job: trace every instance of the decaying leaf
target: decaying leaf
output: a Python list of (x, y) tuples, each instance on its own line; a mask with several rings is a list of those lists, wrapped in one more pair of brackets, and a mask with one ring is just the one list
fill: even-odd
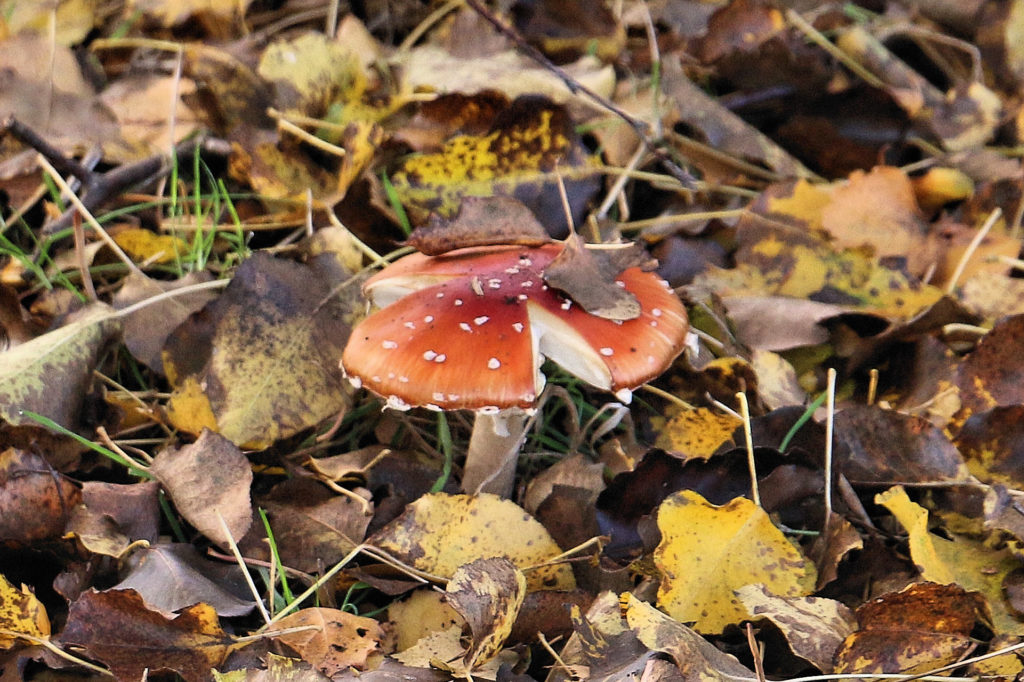
[(75, 428), (81, 416), (82, 399), (93, 379), (92, 374), (106, 345), (120, 333), (122, 324), (107, 305), (97, 304), (87, 308), (58, 328), (0, 354), (0, 418), (13, 425), (37, 424), (22, 412), (32, 411), (49, 418), (67, 428)]
[(242, 591), (244, 580), (236, 565), (218, 563), (202, 558), (193, 546), (184, 544), (162, 544), (139, 550), (132, 555), (124, 578), (112, 590), (135, 590), (143, 599), (149, 608), (168, 614), (200, 602), (207, 604), (221, 617), (242, 616), (252, 611), (255, 605), (247, 588)]
[(447, 601), (465, 620), (471, 631), (471, 643), (461, 661), (469, 672), (478, 665), (489, 661), (499, 652), (510, 633), (526, 594), (527, 585), (525, 576), (512, 562), (503, 557), (492, 557), (473, 561), (458, 568), (446, 586)]
[(24, 543), (59, 537), (68, 519), (68, 511), (80, 502), (81, 492), (70, 481), (60, 475), (39, 455), (13, 448), (0, 451), (0, 540)]
[(478, 136), (459, 135), (447, 141), (442, 151), (437, 153), (414, 155), (406, 159), (391, 177), (395, 189), (414, 222), (423, 223), (431, 212), (446, 216), (456, 216), (461, 201), (468, 196), (514, 196), (527, 206), (547, 229), (556, 235), (566, 233), (565, 213), (557, 188), (556, 177), (562, 178), (567, 192), (574, 221), (581, 222), (583, 208), (596, 187), (593, 169), (564, 109), (543, 98), (524, 97), (514, 101), (499, 115), (486, 135)]
[(179, 327), (168, 340), (164, 355), (164, 368), (174, 389), (168, 408), (169, 419), (178, 427), (198, 435), (204, 427), (216, 431), (237, 444), (252, 448), (263, 448), (339, 412), (349, 401), (350, 391), (337, 366), (349, 331), (345, 322), (349, 308), (331, 290), (344, 277), (321, 256), (307, 266), (257, 254), (239, 267), (232, 281), (222, 295)]
[(433, 256), (461, 248), (499, 244), (514, 244), (535, 246), (549, 242), (551, 238), (530, 210), (519, 201), (511, 197), (482, 197), (468, 196), (462, 202), (457, 215), (452, 220), (433, 213), (428, 223), (416, 228), (405, 242), (421, 253)]
[(831, 672), (833, 664), (833, 655), (845, 638), (854, 630), (856, 622), (850, 609), (838, 601), (817, 597), (780, 597), (773, 594), (762, 584), (750, 584), (736, 590), (737, 597), (744, 606), (752, 619), (767, 619), (779, 628), (793, 652), (825, 673)]
[(979, 595), (954, 585), (944, 586), (931, 583), (916, 583), (899, 592), (887, 594), (863, 605), (855, 612), (859, 629), (848, 636), (836, 653), (836, 673), (899, 673), (911, 675), (930, 670), (961, 659), (975, 647), (970, 634), (976, 623), (987, 620), (985, 600)]
[(742, 424), (742, 420), (731, 414), (720, 412), (714, 412), (706, 408), (686, 409), (672, 406), (667, 410), (665, 419), (659, 418), (655, 421), (658, 435), (655, 445), (662, 448), (676, 452), (686, 459), (694, 457), (706, 459), (725, 445), (731, 443), (734, 432)]
[[(0, 574), (0, 629), (10, 632), (23, 634), (34, 638), (45, 639), (50, 636), (50, 621), (45, 608), (26, 585), (19, 589)], [(0, 634), (0, 650), (12, 648), (19, 642), (18, 638), (7, 634)]]
[(105, 664), (116, 677), (123, 679), (140, 679), (148, 671), (172, 671), (180, 675), (188, 682), (201, 682), (209, 677), (211, 669), (220, 665), (235, 646), (233, 641), (221, 628), (215, 613), (209, 605), (199, 604), (189, 607), (172, 619), (146, 607), (141, 597), (133, 590), (99, 592), (91, 590), (84, 593), (71, 604), (67, 624), (59, 639), (63, 644), (82, 647), (88, 656)]
[(302, 659), (312, 664), (325, 675), (331, 678), (352, 668), (360, 670), (374, 667), (379, 660), (384, 633), (377, 621), (336, 609), (326, 608), (307, 608), (285, 617), (276, 623), (278, 629), (315, 626), (315, 629), (274, 636), (275, 640), (286, 645), (300, 655)]
[[(436, 493), (425, 495), (409, 505), (403, 514), (369, 539), (369, 543), (424, 571), (445, 578), (453, 576), (458, 568), (477, 559), (501, 556), (507, 557), (520, 569), (539, 565), (562, 553), (544, 528), (514, 503), (490, 494), (470, 495), (449, 495)], [(549, 589), (570, 589), (576, 585), (571, 570), (567, 565), (558, 564), (529, 570), (527, 577), (528, 590)]]
[(1018, 561), (1007, 548), (995, 549), (988, 547), (981, 541), (954, 533), (952, 541), (931, 533), (928, 528), (928, 511), (910, 500), (903, 488), (896, 486), (876, 496), (876, 501), (890, 510), (907, 532), (911, 556), (923, 579), (944, 585), (953, 584), (979, 593), (986, 598), (996, 632), (1020, 634), (1024, 632), (1024, 623), (1011, 612), (1003, 598), (1003, 579), (1019, 566)]
[[(618, 286), (615, 280), (625, 268), (639, 266), (648, 262), (646, 255), (641, 256), (636, 244), (608, 245), (610, 250), (590, 250), (578, 235), (572, 233), (566, 240), (562, 252), (544, 269), (544, 281), (550, 286), (563, 292), (590, 314), (613, 320), (633, 320), (641, 314), (641, 307), (635, 295)], [(642, 259), (643, 263), (630, 261)]]
[[(154, 460), (150, 470), (159, 480), (180, 513), (209, 539), (225, 548), (245, 535), (252, 521), (252, 511), (249, 497), (253, 474), (248, 461), (241, 451), (227, 439), (205, 428), (194, 444), (162, 451)], [(225, 536), (225, 527), (230, 536)]]
[(748, 614), (734, 594), (735, 590), (747, 584), (760, 582), (780, 596), (798, 597), (808, 595), (814, 586), (815, 569), (772, 523), (766, 512), (747, 499), (738, 498), (721, 507), (710, 504), (698, 494), (691, 491), (682, 491), (666, 499), (659, 508), (657, 518), (662, 539), (654, 553), (654, 561), (662, 575), (657, 603), (679, 622), (693, 622), (696, 630), (703, 633), (718, 633), (729, 624), (739, 624)]
[[(124, 341), (129, 350), (136, 359), (158, 372), (163, 372), (162, 350), (170, 333), (192, 313), (197, 311), (217, 296), (207, 289), (186, 294), (168, 297), (158, 302), (138, 309), (126, 316), (124, 323)], [(123, 285), (114, 298), (114, 308), (121, 309), (170, 291), (209, 280), (205, 273), (194, 273), (172, 282), (160, 281), (132, 272), (124, 281)]]

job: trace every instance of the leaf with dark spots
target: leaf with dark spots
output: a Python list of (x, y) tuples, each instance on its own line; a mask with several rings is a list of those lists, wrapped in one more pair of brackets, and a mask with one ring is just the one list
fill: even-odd
[(1024, 404), (1024, 365), (1019, 361), (1024, 351), (1024, 314), (1002, 318), (979, 342), (977, 348), (964, 359), (957, 372), (956, 383), (960, 390), (960, 396), (964, 409), (974, 413), (981, 413), (994, 407)]
[(214, 610), (206, 604), (195, 604), (171, 619), (148, 608), (135, 590), (120, 590), (101, 592), (92, 590), (84, 593), (71, 604), (67, 623), (60, 639), (63, 644), (82, 647), (88, 657), (98, 660), (110, 668), (111, 672), (120, 679), (141, 679), (147, 672), (172, 671), (180, 675), (188, 682), (201, 682), (208, 679), (212, 668), (219, 666), (237, 645), (221, 628)]
[(344, 409), (352, 394), (337, 365), (349, 331), (346, 321), (359, 294), (355, 286), (342, 290), (347, 299), (338, 298), (331, 290), (349, 275), (339, 270), (330, 255), (315, 258), (308, 266), (257, 253), (238, 268), (234, 278), (221, 296), (185, 322), (169, 337), (164, 356), (165, 370), (174, 389), (168, 408), (168, 417), (178, 428), (197, 434), (207, 427), (237, 444), (259, 449), (314, 425)]

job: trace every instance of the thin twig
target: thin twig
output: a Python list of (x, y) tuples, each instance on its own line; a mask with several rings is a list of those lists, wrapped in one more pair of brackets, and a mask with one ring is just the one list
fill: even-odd
[(751, 493), (753, 502), (759, 507), (761, 507), (755, 457), (754, 454), (749, 407), (745, 393), (741, 391), (736, 394), (736, 398), (739, 403), (740, 409), (740, 414), (743, 424), (744, 433), (748, 464), (751, 481)]
[(670, 149), (664, 140), (657, 140), (652, 137), (650, 125), (628, 113), (613, 102), (575, 79), (545, 56), (542, 52), (525, 41), (514, 28), (505, 24), (478, 0), (465, 0), (468, 5), (496, 29), (515, 43), (516, 47), (536, 62), (556, 75), (574, 95), (582, 94), (599, 106), (617, 116), (630, 125), (650, 152), (656, 156), (670, 174), (686, 189), (696, 188), (695, 178), (680, 166), (670, 153)]

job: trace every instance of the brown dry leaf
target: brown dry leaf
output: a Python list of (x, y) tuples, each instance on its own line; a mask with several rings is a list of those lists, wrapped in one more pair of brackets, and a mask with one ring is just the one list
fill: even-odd
[(0, 418), (13, 425), (37, 424), (34, 420), (24, 415), (23, 411), (32, 411), (49, 418), (65, 428), (75, 428), (80, 418), (83, 398), (93, 381), (92, 373), (108, 343), (120, 334), (122, 323), (105, 304), (95, 304), (78, 312), (60, 327), (0, 354)]
[(128, 536), (124, 534), (112, 518), (102, 514), (94, 513), (83, 505), (77, 505), (70, 513), (65, 528), (65, 539), (75, 539), (82, 549), (95, 555), (108, 556), (119, 561), (134, 548)]
[[(192, 314), (214, 299), (217, 295), (209, 289), (166, 298), (137, 310), (126, 317), (124, 323), (124, 338), (125, 344), (134, 357), (155, 371), (163, 373), (162, 350), (170, 334)], [(175, 281), (158, 281), (137, 273), (131, 273), (124, 280), (120, 290), (114, 297), (113, 305), (118, 310), (170, 291), (210, 280), (209, 274), (203, 273), (191, 273)]]
[(138, 12), (166, 27), (174, 27), (191, 19), (201, 19), (208, 28), (218, 25), (223, 25), (222, 31), (227, 32), (230, 24), (240, 22), (252, 0), (182, 0), (171, 3), (161, 0), (129, 0), (127, 11), (131, 13)]
[(836, 466), (851, 482), (864, 483), (943, 483), (968, 480), (970, 474), (961, 454), (942, 431), (923, 418), (867, 405), (855, 405), (838, 413), (835, 420), (836, 438), (847, 447), (836, 456)]
[(781, 597), (773, 594), (762, 584), (750, 584), (736, 590), (737, 597), (744, 606), (752, 619), (767, 619), (779, 628), (794, 654), (812, 664), (824, 673), (832, 672), (834, 653), (856, 626), (856, 622), (850, 609), (838, 601), (817, 597)]
[(955, 381), (959, 388), (965, 416), (984, 412), (998, 406), (1024, 404), (1024, 368), (1019, 361), (1024, 348), (1024, 315), (1013, 315), (1000, 319), (981, 340), (975, 349), (959, 364)]
[(276, 629), (313, 626), (318, 629), (273, 636), (273, 639), (286, 645), (328, 677), (333, 677), (353, 668), (360, 670), (376, 667), (382, 655), (381, 648), (384, 633), (377, 621), (336, 609), (326, 608), (306, 608), (283, 618), (276, 625)]
[(196, 132), (203, 124), (200, 114), (185, 103), (197, 96), (197, 84), (189, 78), (161, 77), (148, 73), (144, 75), (131, 75), (115, 80), (101, 92), (100, 99), (117, 119), (119, 131), (128, 146), (137, 155), (116, 159), (120, 161), (138, 160), (147, 156), (166, 153), (171, 147)]
[(647, 660), (653, 656), (624, 621), (619, 595), (606, 590), (598, 596), (584, 616), (579, 607), (572, 607), (570, 612), (575, 632), (562, 649), (560, 656), (567, 668), (555, 667), (548, 679), (552, 682), (565, 682), (579, 679), (598, 680), (605, 682), (627, 679), (644, 669)]
[(864, 541), (857, 529), (845, 518), (834, 512), (830, 512), (826, 526), (826, 530), (817, 538), (811, 548), (809, 555), (814, 559), (818, 572), (817, 591), (837, 579), (839, 564), (854, 550), (860, 550), (864, 548)]
[[(13, 116), (39, 133), (50, 144), (70, 154), (80, 147), (98, 146), (114, 150), (121, 146), (115, 118), (98, 99), (84, 76), (73, 52), (67, 47), (52, 45), (48, 36), (23, 33), (0, 40), (0, 70), (5, 74), (3, 86), (0, 90), (0, 120)], [(25, 55), (47, 55), (46, 59), (27, 59)]]
[(1000, 407), (972, 416), (966, 420), (955, 438), (956, 447), (963, 454), (971, 474), (988, 484), (1001, 484), (1014, 489), (1024, 489), (1024, 461), (1024, 449), (1021, 445), (1024, 437), (1024, 404)]
[[(174, 389), (168, 407), (168, 417), (176, 427), (198, 435), (204, 427), (219, 432), (234, 443), (251, 448), (264, 448), (338, 413), (347, 406), (351, 390), (337, 367), (349, 330), (345, 322), (351, 308), (331, 291), (345, 277), (327, 255), (318, 257), (309, 265), (295, 264), (258, 252), (239, 267), (224, 293), (178, 327), (168, 340), (164, 353), (164, 368)], [(348, 287), (344, 292), (355, 305), (358, 287)]]
[(930, 532), (928, 525), (928, 511), (910, 500), (903, 488), (896, 486), (876, 496), (876, 503), (886, 507), (907, 531), (911, 557), (924, 579), (941, 584), (955, 583), (965, 589), (981, 593), (987, 600), (995, 633), (1021, 635), (1024, 631), (1024, 623), (1013, 614), (1003, 598), (1003, 582), (1007, 575), (1019, 567), (1019, 561), (1008, 548), (995, 549), (976, 539), (963, 535), (951, 533), (953, 539), (947, 539)]
[(897, 673), (913, 675), (960, 660), (974, 648), (975, 644), (970, 635), (977, 622), (986, 623), (987, 610), (984, 598), (957, 586), (944, 586), (931, 583), (916, 583), (898, 592), (885, 595), (863, 605), (855, 611), (859, 629), (849, 636), (836, 653), (836, 673)]
[[(401, 91), (410, 93), (423, 88), (440, 94), (459, 93), (470, 95), (484, 91), (497, 91), (512, 99), (524, 95), (541, 95), (559, 103), (569, 102), (575, 97), (561, 79), (514, 49), (491, 53), (484, 57), (460, 57), (434, 45), (425, 44), (414, 49), (398, 52), (391, 62), (401, 68)], [(615, 80), (614, 69), (593, 57), (587, 56), (562, 67), (569, 75), (595, 92), (607, 96), (611, 95)]]
[(641, 642), (652, 651), (668, 654), (675, 663), (684, 679), (706, 682), (723, 682), (740, 677), (749, 677), (751, 672), (734, 657), (721, 651), (690, 628), (670, 618), (648, 603), (640, 600), (631, 594), (624, 594), (619, 601), (627, 624)]
[(829, 233), (838, 247), (853, 249), (869, 247), (876, 258), (908, 258), (907, 269), (916, 276), (922, 274), (933, 261), (921, 248), (927, 227), (917, 203), (911, 182), (901, 169), (879, 165), (868, 172), (853, 172), (845, 182), (836, 184), (831, 190), (831, 199), (821, 212), (821, 227)]
[(253, 478), (252, 471), (244, 454), (231, 441), (205, 428), (194, 443), (178, 448), (170, 448), (159, 453), (152, 463), (150, 471), (161, 483), (168, 496), (182, 516), (206, 537), (223, 548), (239, 540), (246, 534), (252, 521), (250, 490)]
[(968, 310), (988, 320), (994, 320), (1005, 315), (1015, 315), (1024, 314), (1024, 280), (1014, 278), (988, 271), (982, 271), (963, 282), (959, 292), (959, 299)]
[[(315, 573), (337, 562), (362, 541), (373, 515), (373, 505), (369, 502), (359, 503), (359, 495), (337, 495), (318, 482), (305, 478), (295, 478), (276, 485), (269, 494), (257, 498), (258, 507), (266, 510), (282, 564), (310, 573)], [(262, 524), (254, 524), (242, 547), (244, 555), (271, 560)]]
[(558, 255), (544, 270), (544, 282), (567, 295), (590, 314), (610, 320), (629, 320), (637, 318), (641, 313), (641, 307), (635, 295), (623, 288), (615, 281), (622, 271), (630, 267), (642, 267), (650, 261), (646, 253), (638, 244), (608, 244), (607, 248), (600, 247), (588, 248), (578, 234), (570, 234), (565, 240), (563, 248)]
[(67, 511), (80, 503), (81, 494), (77, 487), (60, 475), (39, 455), (11, 447), (0, 452), (0, 540), (22, 544), (59, 537), (63, 531), (67, 520)]
[(132, 540), (143, 539), (152, 544), (157, 542), (160, 522), (159, 491), (159, 482), (148, 480), (131, 484), (119, 484), (96, 481), (87, 481), (82, 484), (82, 501), (90, 513), (109, 517)]
[[(477, 559), (499, 556), (507, 557), (520, 569), (539, 565), (561, 554), (560, 549), (540, 524), (514, 503), (491, 494), (473, 496), (434, 493), (423, 496), (409, 505), (404, 513), (369, 539), (369, 543), (422, 570), (446, 579), (454, 575), (458, 568)], [(529, 571), (527, 581), (530, 592), (541, 589), (571, 589), (576, 586), (571, 568), (562, 563)]]
[(81, 647), (87, 657), (103, 662), (118, 679), (142, 679), (145, 675), (167, 670), (175, 672), (189, 682), (203, 682), (209, 678), (211, 669), (220, 665), (236, 645), (222, 629), (212, 608), (204, 604), (193, 605), (172, 619), (148, 608), (135, 590), (98, 592), (90, 589), (71, 603), (67, 623), (60, 639), (61, 644)]
[(427, 224), (416, 228), (405, 242), (421, 253), (433, 256), (461, 248), (499, 244), (514, 244), (535, 246), (549, 242), (551, 238), (529, 209), (513, 197), (482, 197), (468, 196), (462, 201), (456, 216), (450, 219), (433, 214)]
[(463, 656), (462, 663), (466, 672), (470, 672), (476, 667), (493, 659), (501, 649), (509, 635), (526, 595), (527, 584), (524, 574), (510, 561), (502, 556), (475, 560), (458, 568), (446, 586), (447, 602), (464, 618), (470, 629), (471, 643)]
[(732, 436), (743, 421), (737, 417), (723, 412), (715, 412), (705, 408), (687, 409), (671, 405), (665, 412), (665, 417), (652, 417), (652, 423), (658, 434), (655, 442), (655, 446), (678, 453), (683, 459), (697, 458), (706, 459), (724, 446), (733, 444)]
[[(0, 630), (18, 633), (41, 639), (49, 638), (51, 631), (49, 618), (45, 608), (27, 586), (23, 585), (19, 589), (0, 574)], [(0, 650), (13, 648), (20, 640), (7, 634), (0, 634)]]
[(751, 583), (762, 583), (781, 596), (794, 597), (807, 595), (812, 591), (816, 576), (814, 568), (772, 523), (767, 513), (748, 499), (737, 498), (722, 506), (715, 506), (693, 491), (684, 490), (669, 497), (658, 507), (657, 522), (663, 538), (654, 552), (654, 561), (662, 576), (658, 594), (658, 605), (678, 621), (694, 623), (694, 629), (703, 633), (718, 633), (731, 624), (739, 624), (748, 614), (734, 594), (734, 590)]
[(676, 118), (699, 132), (705, 143), (742, 161), (761, 162), (784, 178), (809, 177), (813, 175), (803, 164), (762, 133), (725, 107), (692, 82), (686, 75), (677, 55), (668, 55), (663, 62), (663, 80), (665, 91), (676, 108)]
[(162, 544), (136, 551), (127, 562), (127, 572), (119, 583), (112, 588), (116, 590), (135, 590), (143, 599), (148, 607), (168, 615), (199, 602), (210, 605), (220, 617), (244, 616), (256, 607), (250, 592), (243, 586), (244, 580), (237, 565), (218, 563), (202, 558), (193, 546), (185, 544)]

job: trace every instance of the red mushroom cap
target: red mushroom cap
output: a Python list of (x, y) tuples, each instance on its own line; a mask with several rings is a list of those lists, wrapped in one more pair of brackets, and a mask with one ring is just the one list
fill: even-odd
[(546, 356), (591, 385), (614, 392), (626, 401), (630, 390), (661, 374), (683, 349), (688, 325), (684, 307), (666, 282), (653, 274), (631, 267), (617, 276), (618, 283), (637, 297), (642, 313), (632, 320), (615, 321), (592, 315), (544, 283), (543, 270), (562, 250), (560, 243), (536, 247), (494, 246), (463, 249), (435, 257), (413, 254), (397, 261), (367, 281), (363, 290), (371, 301), (382, 308), (354, 327), (342, 358), (342, 367), (351, 380), (387, 398), (392, 407), (426, 406), (431, 408), (490, 410), (533, 407), (545, 381), (539, 369)]

